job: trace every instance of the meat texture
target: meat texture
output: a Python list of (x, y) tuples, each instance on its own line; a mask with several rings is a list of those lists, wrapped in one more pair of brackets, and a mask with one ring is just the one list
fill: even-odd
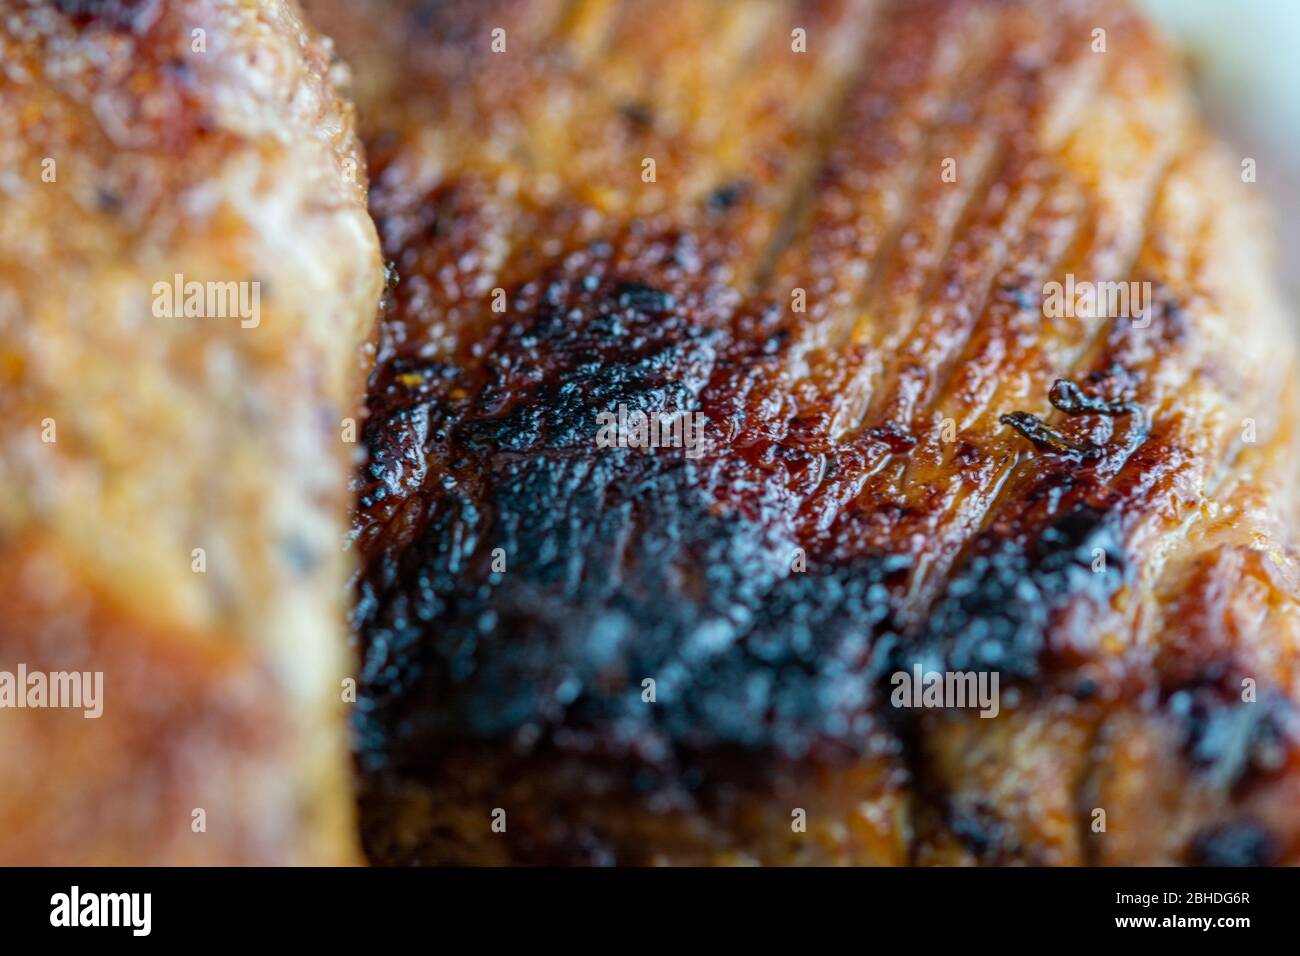
[[(333, 88), (330, 46), (307, 28), (294, 0), (0, 0), (0, 672), (102, 674), (101, 716), (87, 719), (81, 709), (0, 708), (0, 862), (11, 864), (327, 863), (357, 859), (342, 682), (356, 672), (345, 652), (347, 475), (360, 444), (349, 444), (344, 419), (356, 416), (383, 273), (375, 230), (366, 212), (366, 173), (347, 108)], [(188, 282), (204, 289), (187, 314)]]
[[(312, 0), (306, 6), (350, 61), (374, 180), (371, 205), (394, 276), (381, 320), (354, 534), (362, 562), (353, 617), (363, 659), (357, 715), (365, 850), (380, 863), (1263, 863), (1300, 861), (1297, 635), (1295, 355), (1290, 326), (1271, 281), (1270, 225), (1237, 158), (1202, 129), (1170, 53), (1129, 4), (1107, 0), (530, 0)], [(998, 675), (1000, 713), (893, 706), (893, 675), (914, 669)], [(698, 449), (601, 447), (599, 415), (622, 407), (648, 414), (704, 414)], [(1143, 315), (1050, 305), (1050, 283), (1148, 283)]]

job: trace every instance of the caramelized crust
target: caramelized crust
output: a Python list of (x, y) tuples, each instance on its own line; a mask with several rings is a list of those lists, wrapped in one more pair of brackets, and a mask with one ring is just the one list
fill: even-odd
[[(370, 204), (398, 278), (382, 318), (354, 537), (364, 563), (354, 616), (364, 658), (359, 720), (366, 849), (376, 862), (1267, 863), (1300, 859), (1295, 516), (1295, 346), (1272, 282), (1267, 229), (1233, 159), (1198, 125), (1167, 51), (1126, 3), (1095, 0), (396, 2), (313, 0), (308, 7), (351, 60), (376, 183)], [(924, 668), (998, 673), (1000, 715), (896, 709), (889, 704), (889, 675)], [(704, 455), (597, 447), (598, 414), (622, 405), (649, 413), (706, 414)], [(1047, 282), (1149, 282), (1150, 325), (1085, 309), (1047, 316)]]
[[(61, 709), (0, 709), (0, 862), (11, 864), (323, 863), (355, 860), (355, 823), (349, 793), (340, 683), (354, 671), (343, 651), (345, 563), (340, 544), (352, 447), (340, 438), (360, 392), (362, 350), (383, 284), (376, 238), (365, 209), (366, 177), (349, 110), (333, 90), (330, 47), (307, 29), (295, 2), (221, 0), (0, 1), (0, 670), (103, 672), (102, 717)], [(259, 283), (260, 313), (159, 317), (157, 286), (180, 274), (186, 282)]]

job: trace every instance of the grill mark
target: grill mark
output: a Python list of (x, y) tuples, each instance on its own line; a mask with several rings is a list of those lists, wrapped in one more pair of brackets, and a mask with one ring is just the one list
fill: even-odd
[[(1172, 159), (1177, 152), (1172, 148), (1162, 163), (1141, 218), (1143, 228), (1126, 257), (1128, 265), (1114, 273), (1120, 276), (1131, 274), (1142, 251), (1150, 240), (1150, 230), (1153, 225), (1153, 215), (1162, 194), (1168, 183)], [(986, 530), (1003, 510), (1015, 503), (1018, 486), (1017, 480), (1032, 463), (1018, 456), (1008, 467), (1000, 487), (1000, 493), (989, 501), (980, 518), (979, 530)], [(1090, 344), (1082, 346), (1073, 360), (1069, 359), (1055, 374), (1064, 379), (1077, 379), (1088, 354), (1095, 349), (1100, 350), (1110, 329), (1109, 321), (1099, 317), (1086, 333)], [(1001, 395), (1000, 388), (991, 402), (975, 411), (985, 414)], [(1050, 402), (1042, 402), (1038, 407), (1039, 412), (1051, 409)], [(1099, 360), (1092, 363), (1095, 371), (1103, 367)], [(1060, 421), (1049, 413), (1048, 422)], [(1088, 221), (1093, 224), (1098, 221), (1096, 217), (1089, 217)], [(1065, 274), (1075, 270), (1066, 269)], [(1095, 238), (1095, 227), (1091, 233)]]
[[(894, 163), (907, 179), (901, 190), (903, 198), (899, 213), (890, 217), (879, 242), (868, 258), (874, 260), (852, 305), (859, 309), (874, 300), (885, 272), (876, 263), (887, 266), (895, 260), (900, 241), (907, 225), (918, 220), (916, 213), (922, 184), (927, 174), (933, 175), (934, 169), (924, 161), (934, 157), (931, 152), (956, 102), (957, 94), (973, 85), (971, 81), (994, 70), (999, 51), (986, 31), (982, 31), (974, 38), (964, 35), (956, 53), (956, 62), (946, 65), (939, 62), (941, 104), (925, 118), (917, 145), (909, 150), (908, 155), (918, 157), (916, 163), (905, 160)], [(826, 346), (831, 349), (842, 347), (852, 333), (854, 323), (842, 319), (852, 319), (853, 307), (828, 331)], [(947, 51), (940, 49), (937, 56), (942, 57)]]
[[(941, 234), (930, 268), (918, 279), (911, 279), (920, 291), (909, 297), (902, 321), (891, 329), (871, 329), (861, 318), (846, 332), (846, 340), (838, 344), (867, 344), (885, 354), (894, 353), (911, 334), (921, 316), (922, 304), (934, 298), (947, 261), (957, 237), (971, 226), (995, 181), (997, 172), (1003, 159), (999, 144), (985, 139), (975, 151), (975, 160), (966, 167), (974, 166), (974, 188), (961, 193), (950, 227), (939, 226)], [(891, 381), (896, 381), (897, 369), (877, 369), (873, 363), (863, 362), (845, 387), (862, 393), (861, 401), (847, 411), (838, 429), (831, 437), (838, 440), (859, 435), (865, 428), (873, 403), (879, 395), (888, 393)], [(880, 290), (887, 280), (883, 270), (873, 273), (857, 303), (858, 311), (880, 311), (872, 307), (884, 298)], [(903, 232), (901, 219), (892, 239), (892, 249), (881, 258), (886, 262), (892, 261)], [(897, 303), (900, 296), (894, 295), (891, 302)], [(878, 377), (880, 386), (872, 387)], [(894, 276), (896, 285), (901, 277)]]
[[(987, 294), (983, 313), (972, 328), (961, 353), (944, 371), (931, 390), (931, 395), (913, 417), (914, 427), (921, 430), (927, 420), (933, 421), (944, 401), (957, 401), (954, 384), (967, 369), (979, 369), (979, 358), (990, 354), (995, 348), (1006, 348), (1015, 360), (1036, 357), (1032, 349), (1021, 347), (1015, 329), (1020, 310)], [(1034, 224), (1041, 219), (1046, 230), (1059, 218), (1053, 210), (1053, 200), (1059, 195), (1049, 189), (1028, 221), (1025, 244), (1008, 257), (1017, 265), (1009, 265), (1000, 270), (992, 281), (991, 289), (1024, 288), (1027, 279), (1050, 275), (1057, 257), (1051, 257), (1030, 277), (1024, 276), (1023, 263), (1033, 261), (1032, 246), (1051, 241), (1036, 233)], [(993, 375), (988, 377), (993, 386), (992, 394), (981, 403), (967, 409), (955, 408), (964, 422), (973, 423), (986, 413), (997, 394), (1006, 385), (1001, 376)], [(913, 472), (925, 463), (914, 457), (904, 464), (901, 481), (913, 480)], [(961, 395), (971, 394), (971, 389), (964, 385), (960, 390)]]
[[(996, 116), (1001, 112), (995, 107), (998, 101), (1013, 97), (1018, 101), (1038, 102), (1041, 98), (1044, 81), (1041, 73), (1032, 70), (1026, 77), (1016, 73), (993, 85), (976, 110), (977, 117), (986, 112)], [(986, 196), (995, 183), (1009, 182), (1009, 188), (1028, 188), (1028, 183), (1018, 183), (1006, 173), (1016, 167), (1006, 158), (1000, 156), (993, 166), (999, 174), (989, 173), (989, 182), (984, 192)], [(957, 365), (941, 369), (939, 382), (932, 383), (928, 399), (923, 403), (927, 413), (944, 390), (947, 382)], [(1045, 52), (1044, 61), (1055, 66), (1059, 64), (1069, 30), (1062, 30), (1056, 37), (1056, 46)], [(964, 337), (967, 343), (974, 327), (978, 327), (984, 319), (988, 309), (987, 295), (978, 303), (978, 311), (974, 313), (974, 324)], [(872, 406), (863, 417), (863, 423), (873, 414), (882, 415), (891, 413), (887, 404), (884, 408), (874, 398)], [(897, 375), (892, 384), (886, 383), (879, 393), (884, 396), (893, 396), (897, 402)], [(961, 223), (965, 236), (974, 226), (975, 216)], [(1036, 38), (1042, 33), (1034, 29), (1030, 34)], [(971, 208), (983, 210), (972, 199)], [(942, 273), (941, 268), (936, 271), (935, 282)], [(1012, 44), (1015, 40), (1009, 36), (1005, 42)], [(1037, 182), (1039, 177), (1031, 177), (1031, 182)], [(914, 327), (909, 329), (909, 334), (914, 334)], [(1002, 266), (994, 274), (1000, 274)]]
[[(870, 477), (886, 464), (892, 445), (888, 435), (883, 443), (875, 440), (890, 429), (878, 430), (860, 437), (859, 444), (865, 446), (866, 452), (855, 467), (861, 470), (857, 479), (847, 478), (848, 486), (841, 483), (816, 489), (817, 497), (807, 506), (807, 510), (825, 515), (828, 523), (845, 502), (857, 496)], [(951, 78), (945, 86), (950, 98), (941, 108), (931, 112), (927, 123), (919, 135), (918, 144), (910, 151), (922, 156), (935, 139), (939, 119), (950, 110), (951, 95), (963, 85), (956, 79), (972, 71), (978, 73), (984, 62), (980, 58), (987, 55), (990, 62), (996, 62), (995, 48), (972, 49), (969, 44), (960, 48), (966, 59), (941, 75)], [(819, 373), (824, 367), (818, 362), (807, 368), (803, 355), (811, 341), (811, 336), (805, 335), (799, 351), (787, 347), (787, 365), (794, 375)], [(896, 242), (908, 218), (904, 212), (886, 221), (883, 230), (887, 242)], [(858, 96), (859, 102), (871, 103), (874, 97), (887, 95), (890, 88), (880, 91), (869, 87)], [(826, 387), (818, 389), (823, 396), (829, 395), (829, 389), (851, 388), (853, 381), (851, 377), (847, 383), (834, 378)], [(845, 135), (849, 140), (870, 138), (875, 118), (868, 116), (865, 120), (865, 132), (862, 136)], [(858, 371), (862, 380), (875, 373), (875, 363), (869, 360), (862, 363)], [(810, 289), (817, 288), (818, 280), (811, 275), (801, 278), (789, 280)], [(820, 316), (803, 324), (806, 329), (823, 329), (829, 320)], [(919, 182), (920, 166), (911, 162), (913, 188)], [(853, 169), (851, 156), (839, 162), (842, 169)], [(799, 250), (811, 260), (816, 261), (816, 251)], [(926, 72), (933, 73), (937, 69), (932, 58)], [(829, 524), (822, 524), (815, 531), (824, 532)], [(833, 316), (835, 306), (829, 305), (826, 311)], [(978, 197), (971, 196), (966, 203), (973, 204)], [(896, 166), (908, 166), (907, 162), (900, 160)], [(818, 236), (814, 234), (809, 238), (815, 242)], [(894, 74), (886, 73), (886, 79), (892, 78)], [(834, 275), (830, 281), (840, 281)]]
[[(892, 245), (908, 220), (915, 190), (922, 175), (919, 158), (925, 155), (958, 88), (964, 72), (995, 52), (986, 44), (995, 37), (987, 30), (979, 43), (956, 46), (957, 61), (946, 68), (936, 58), (953, 50), (932, 47), (936, 32), (908, 36), (909, 41), (923, 43), (926, 82), (938, 85), (944, 103), (919, 122), (911, 113), (908, 105), (924, 99), (925, 90), (908, 82), (917, 66), (905, 58), (923, 55), (909, 49), (898, 57), (905, 65), (893, 64), (892, 71), (871, 77), (852, 95), (850, 113), (842, 120), (838, 148), (828, 152), (815, 184), (823, 193), (807, 214), (818, 227), (802, 237), (808, 241), (781, 265), (782, 286), (806, 288), (810, 299), (810, 317), (798, 324), (798, 338), (787, 347), (788, 364), (795, 377), (806, 378), (817, 371), (807, 362), (810, 351), (836, 338), (835, 330), (846, 323), (845, 315), (863, 295), (861, 286), (854, 292), (850, 261), (839, 261), (848, 242), (838, 233), (849, 228), (838, 214), (826, 211), (826, 206), (847, 205), (841, 193), (847, 189), (846, 180), (859, 178), (864, 165), (856, 144), (867, 143), (873, 151), (883, 124), (888, 131), (884, 153), (867, 152), (870, 165), (883, 164), (886, 176), (907, 175), (903, 205), (899, 210), (873, 209), (868, 230), (854, 232), (857, 249), (851, 262), (888, 261), (883, 251)], [(873, 115), (878, 103), (890, 102), (900, 98), (903, 103), (882, 117)], [(872, 204), (884, 204), (885, 189), (873, 193)], [(833, 264), (830, 272), (824, 271), (819, 262), (823, 255)], [(915, 144), (907, 145), (904, 133), (910, 128), (915, 134)], [(909, 125), (894, 133), (889, 126), (901, 121)], [(895, 155), (900, 138), (904, 143), (902, 156)], [(864, 202), (859, 198), (851, 204), (860, 210)], [(824, 249), (811, 248), (822, 242), (831, 243)], [(853, 301), (836, 301), (851, 296)]]
[[(996, 181), (1004, 159), (1001, 142), (988, 136), (979, 134), (974, 151), (974, 187), (961, 193), (951, 224), (941, 230), (942, 234), (931, 258), (933, 266), (920, 277), (921, 281), (912, 280), (917, 290), (907, 298), (907, 311), (903, 320), (891, 328), (879, 330), (879, 334), (871, 336), (870, 329), (855, 328), (853, 337), (870, 336), (867, 340), (887, 351), (896, 348), (911, 334), (924, 304), (933, 301), (937, 294), (937, 287), (957, 236), (963, 235), (976, 219), (979, 211), (986, 204), (989, 191)], [(878, 282), (862, 297), (860, 305), (866, 309), (886, 298), (881, 291), (887, 279), (883, 273), (877, 273)], [(896, 264), (901, 271), (906, 265), (905, 257), (896, 257), (891, 264)], [(893, 276), (893, 285), (897, 285), (908, 276), (905, 271), (899, 276)], [(944, 156), (952, 155), (946, 148), (934, 151), (931, 161), (942, 152)], [(942, 204), (948, 197), (941, 192), (936, 197), (936, 205)], [(896, 302), (898, 297), (894, 295), (890, 298)]]
[[(1036, 104), (1043, 102), (1044, 88), (1048, 86), (1054, 75), (1074, 72), (1077, 61), (1071, 61), (1062, 68), (1058, 68), (1054, 74), (1049, 66), (1047, 74), (1043, 75), (1035, 74), (1031, 82), (1022, 82), (1019, 94)], [(970, 346), (971, 338), (967, 337), (962, 354), (948, 371), (943, 379), (932, 389), (930, 401), (924, 403), (923, 412), (916, 418), (923, 419), (932, 414), (933, 410), (948, 391), (950, 381), (957, 368), (961, 367), (962, 360)], [(1057, 35), (1057, 46), (1044, 53), (1044, 62), (1054, 65), (1059, 64), (1071, 30), (1062, 30)], [(1060, 177), (1049, 175), (1043, 179), (1045, 186), (1044, 204), (1050, 203), (1050, 187), (1060, 181)], [(975, 328), (987, 323), (989, 307), (986, 296), (983, 301)], [(1066, 136), (1077, 129), (1082, 114), (1075, 114), (1075, 125), (1068, 127), (1065, 131)], [(1036, 105), (1030, 109), (1031, 122), (1041, 108)], [(1007, 271), (1005, 267), (997, 272), (998, 276)], [(1015, 278), (1014, 270), (1011, 278)]]
[[(972, 491), (965, 488), (970, 481), (980, 482), (980, 472), (976, 471), (968, 477), (963, 468), (961, 485), (950, 495), (950, 502), (935, 515), (931, 532), (942, 542), (925, 577), (915, 582), (920, 594), (928, 589), (927, 581), (942, 581), (957, 556), (956, 548), (960, 546), (959, 529), (971, 522), (975, 533), (980, 530), (987, 512), (1005, 491), (1006, 485), (1022, 455), (1014, 446), (1001, 453), (996, 446), (982, 455), (976, 450), (977, 461), (1001, 458), (1001, 464), (994, 466), (986, 483), (978, 484)], [(901, 482), (929, 481), (927, 475), (932, 467), (940, 474), (954, 474), (959, 470), (955, 462), (962, 453), (960, 444), (955, 442), (952, 448), (943, 447), (944, 460), (935, 467), (915, 455), (903, 464)], [(968, 409), (952, 408), (953, 418), (964, 434), (987, 414), (1006, 384), (998, 376), (988, 398)], [(945, 399), (952, 401), (952, 382), (944, 382), (943, 395), (937, 395), (918, 418), (918, 422), (935, 421)], [(1010, 324), (1016, 320), (1016, 312), (1008, 312), (1006, 323), (1001, 323), (1003, 340), (1008, 337)], [(1049, 264), (1039, 274), (1046, 276), (1052, 273), (1053, 266)], [(1016, 274), (1017, 286), (1024, 286), (1023, 278)], [(1051, 258), (1048, 263), (1058, 262), (1060, 258)], [(927, 440), (933, 442), (934, 436), (932, 432)], [(1050, 207), (1050, 197), (1044, 203)], [(965, 361), (959, 359), (957, 368)], [(1077, 223), (1073, 228), (1077, 236)]]
[[(777, 262), (794, 241), (801, 221), (805, 220), (812, 205), (816, 176), (843, 134), (844, 119), (852, 104), (852, 95), (870, 58), (864, 55), (857, 71), (849, 71), (828, 83), (835, 91), (828, 96), (833, 105), (827, 112), (826, 121), (815, 130), (812, 144), (803, 156), (795, 159), (792, 165), (794, 170), (788, 179), (790, 184), (780, 205), (782, 210), (748, 280), (740, 280), (740, 287), (748, 289), (748, 297), (752, 302), (763, 299), (769, 288)], [(861, 46), (865, 54), (870, 48), (868, 39), (871, 25), (878, 13), (879, 3), (872, 0), (859, 18), (862, 22), (857, 31), (858, 41), (851, 46)]]

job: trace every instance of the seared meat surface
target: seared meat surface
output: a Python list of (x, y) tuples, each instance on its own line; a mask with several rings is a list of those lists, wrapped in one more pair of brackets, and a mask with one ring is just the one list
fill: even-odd
[[(1270, 276), (1269, 229), (1235, 158), (1200, 128), (1169, 54), (1128, 4), (1103, 0), (918, 0), (385, 2), (312, 0), (307, 8), (349, 61), (374, 177), (371, 207), (396, 274), (381, 319), (354, 533), (362, 563), (353, 618), (363, 660), (358, 717), (364, 844), (374, 862), (1270, 863), (1300, 860), (1297, 638), (1295, 349)], [(893, 707), (892, 674), (922, 669), (998, 675), (999, 715)], [(601, 447), (601, 414), (619, 409), (707, 418), (698, 449)], [(1146, 283), (1141, 315), (1048, 306), (1048, 283)]]
[[(279, 0), (0, 0), (0, 703), (0, 864), (334, 864), (357, 859), (342, 682), (354, 673), (344, 632), (346, 477), (359, 446), (347, 443), (343, 419), (357, 416), (364, 378), (361, 362), (384, 280), (377, 239), (366, 209), (366, 176), (350, 113), (333, 88), (330, 47), (306, 27), (296, 3)], [(102, 674), (97, 718), (72, 708), (17, 708), (9, 679), (34, 674)]]

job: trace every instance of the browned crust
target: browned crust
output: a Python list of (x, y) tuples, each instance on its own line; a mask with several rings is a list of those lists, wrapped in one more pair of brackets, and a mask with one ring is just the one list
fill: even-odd
[[(0, 863), (335, 863), (356, 859), (340, 683), (351, 674), (341, 623), (346, 564), (339, 545), (351, 448), (339, 438), (359, 390), (359, 365), (383, 279), (373, 227), (365, 211), (366, 176), (348, 108), (333, 90), (330, 48), (304, 25), (297, 3), (218, 0), (115, 0), (100, 4), (8, 0), (0, 4), (0, 532), (0, 668), (102, 670), (105, 714), (96, 721), (59, 710), (0, 710)], [(260, 323), (245, 328), (238, 317), (157, 317), (154, 286), (178, 273), (188, 281), (260, 283)], [(55, 179), (42, 180), (44, 159), (54, 160)], [(203, 548), (206, 568), (195, 573), (195, 548)]]

